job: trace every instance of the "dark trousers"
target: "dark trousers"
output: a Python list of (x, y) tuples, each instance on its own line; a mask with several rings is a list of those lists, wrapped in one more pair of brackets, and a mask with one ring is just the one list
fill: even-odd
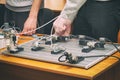
[(0, 26), (2, 26), (4, 22), (4, 16), (3, 18), (4, 14), (4, 5), (0, 4)]
[[(30, 12), (14, 12), (10, 10), (6, 9), (5, 12), (4, 22), (8, 22), (12, 25), (13, 25), (15, 24), (15, 28), (16, 27), (20, 28), (21, 32), (23, 29), (24, 23), (28, 17), (29, 13)], [(37, 25), (38, 27), (46, 23), (52, 19), (54, 18), (54, 12), (52, 10), (43, 8), (44, 9), (40, 9), (38, 16), (38, 24)], [(50, 34), (51, 29), (52, 25), (52, 23), (49, 24), (43, 28), (40, 29), (35, 32), (39, 33)]]
[(79, 11), (76, 17), (76, 18), (73, 23), (73, 34), (81, 34), (93, 37), (97, 39), (100, 37), (104, 37), (108, 38), (114, 42), (117, 42), (117, 37), (119, 29), (120, 23), (120, 11), (119, 7), (120, 9), (120, 3), (119, 5), (120, 1), (119, 0), (115, 0), (104, 2), (97, 1), (93, 0), (87, 0), (87, 1), (82, 7)]

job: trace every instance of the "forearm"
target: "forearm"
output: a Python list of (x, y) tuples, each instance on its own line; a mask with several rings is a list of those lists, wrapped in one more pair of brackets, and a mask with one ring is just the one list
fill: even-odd
[(64, 18), (67, 19), (69, 19), (72, 23), (73, 21), (76, 16), (78, 11), (86, 1), (87, 0), (67, 0), (67, 1), (64, 8), (61, 13), (60, 15)]
[[(37, 25), (36, 24), (37, 24), (37, 17), (38, 17), (38, 13), (39, 13), (40, 5), (41, 5), (42, 0), (33, 0), (32, 6), (29, 15), (26, 21), (25, 20), (24, 27), (22, 32), (23, 34), (31, 35), (34, 34), (36, 32), (34, 31), (36, 29)], [(32, 32), (29, 32), (29, 31), (32, 31)], [(33, 30), (33, 31), (32, 30)], [(27, 33), (26, 33), (27, 32)], [(28, 33), (29, 32), (29, 33)]]
[(39, 12), (40, 6), (42, 2), (42, 0), (33, 0), (32, 6), (29, 14), (29, 17), (33, 17), (37, 18)]

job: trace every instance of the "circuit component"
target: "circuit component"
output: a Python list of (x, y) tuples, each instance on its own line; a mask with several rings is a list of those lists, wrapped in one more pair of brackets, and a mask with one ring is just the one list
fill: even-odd
[(17, 40), (18, 37), (16, 35), (16, 31), (8, 25), (10, 24), (8, 23), (4, 23), (2, 31), (2, 33), (4, 36), (4, 37), (6, 44), (7, 51), (11, 53), (17, 53), (24, 50), (22, 47), (18, 47), (17, 42), (18, 38)]
[[(67, 52), (63, 52), (65, 53), (59, 57), (58, 60), (60, 62), (66, 62), (72, 64), (77, 64), (85, 59), (83, 58), (85, 57), (76, 56), (72, 56), (72, 54)], [(62, 61), (62, 57), (65, 57), (64, 61), (63, 59)]]
[(65, 51), (66, 50), (56, 45), (55, 44), (53, 48), (52, 46), (53, 50), (52, 49), (51, 54), (57, 54), (61, 53)]
[[(92, 38), (84, 36), (85, 35), (80, 35), (79, 38), (79, 45), (80, 45), (84, 46), (82, 50), (82, 52), (86, 52), (87, 53), (94, 49), (104, 49), (105, 42), (105, 38), (102, 38), (102, 37), (98, 40), (96, 40)], [(87, 40), (87, 38), (88, 38), (88, 39)]]
[(40, 51), (41, 50), (45, 48), (43, 47), (42, 47), (40, 42), (42, 41), (38, 39), (38, 40), (33, 43), (31, 50), (34, 51)]

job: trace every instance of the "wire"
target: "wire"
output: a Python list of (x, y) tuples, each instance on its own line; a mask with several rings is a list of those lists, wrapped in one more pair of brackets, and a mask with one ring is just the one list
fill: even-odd
[(109, 42), (111, 42), (112, 45), (116, 48), (119, 53), (120, 53), (120, 50), (110, 39), (106, 38)]
[(98, 40), (94, 38), (89, 36), (85, 36), (85, 38), (88, 38), (86, 39), (91, 40), (98, 41)]
[(21, 32), (21, 29), (19, 27), (12, 27), (14, 31), (15, 30), (17, 33)]
[(4, 27), (4, 23), (0, 28), (0, 29), (4, 29), (5, 25)]
[(53, 30), (53, 26), (52, 26), (50, 35), (51, 37), (51, 45), (50, 45), (53, 50), (53, 43), (52, 39), (53, 35), (52, 36)]
[(9, 28), (8, 26), (10, 25), (8, 23), (4, 23), (0, 28), (0, 29), (4, 29)]
[(56, 19), (57, 19), (58, 16), (54, 18), (41, 26), (40, 26), (37, 28), (26, 32), (20, 33), (18, 34), (25, 34), (35, 31), (44, 27), (52, 22)]
[(95, 55), (91, 56), (81, 56), (85, 58), (97, 57), (114, 57), (120, 60), (120, 58), (116, 56), (106, 55)]
[(63, 60), (60, 59), (65, 56), (66, 57), (68, 57), (64, 54), (62, 55), (58, 58), (59, 63), (60, 62), (64, 62), (67, 61), (67, 58), (66, 58)]
[[(113, 57), (118, 59), (119, 61), (120, 59), (120, 58), (116, 56), (106, 55), (94, 55), (90, 56), (75, 56), (77, 57), (86, 58), (99, 57)], [(64, 51), (64, 54), (59, 57), (58, 60), (60, 62), (66, 62), (67, 61), (67, 57), (68, 57), (65, 53)], [(64, 57), (66, 58), (62, 60), (61, 58)]]

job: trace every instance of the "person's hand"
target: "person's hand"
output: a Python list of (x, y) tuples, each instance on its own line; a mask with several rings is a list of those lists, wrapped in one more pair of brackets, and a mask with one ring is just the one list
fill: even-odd
[(35, 33), (37, 31), (35, 30), (37, 26), (37, 18), (35, 17), (28, 17), (28, 18), (24, 24), (24, 28), (23, 29), (22, 34), (29, 35), (31, 35)]
[(71, 31), (71, 21), (68, 19), (63, 18), (60, 16), (54, 21), (53, 26), (55, 31), (55, 35), (62, 36), (69, 36), (69, 35)]

